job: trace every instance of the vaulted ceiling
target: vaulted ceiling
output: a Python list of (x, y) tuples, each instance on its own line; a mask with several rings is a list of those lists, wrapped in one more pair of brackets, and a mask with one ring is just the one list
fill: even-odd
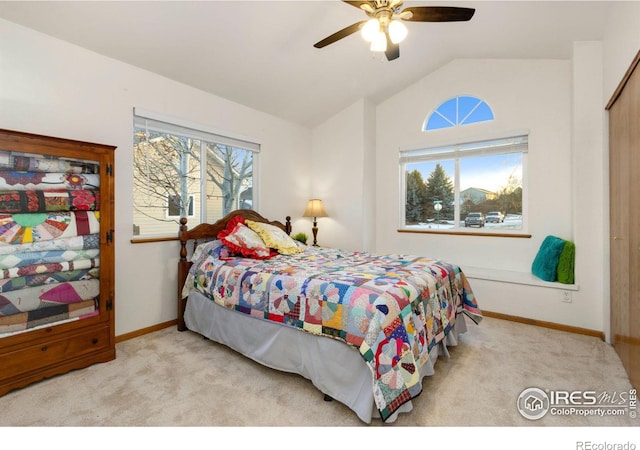
[(378, 103), (454, 59), (465, 58), (570, 59), (573, 41), (601, 40), (609, 6), (614, 2), (580, 1), (406, 1), (403, 6), (457, 6), (476, 8), (475, 16), (468, 22), (432, 23), (407, 22), (408, 36), (400, 46), (400, 58), (389, 63), (382, 54), (371, 52), (366, 42), (356, 33), (322, 49), (313, 48), (313, 44), (340, 29), (366, 18), (363, 12), (340, 1), (278, 1), (0, 1), (0, 17), (99, 53), (245, 105), (306, 126), (317, 125), (362, 97)]

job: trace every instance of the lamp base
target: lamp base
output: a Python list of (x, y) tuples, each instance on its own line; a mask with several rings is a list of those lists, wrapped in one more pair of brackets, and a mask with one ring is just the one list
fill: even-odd
[(318, 232), (317, 221), (315, 217), (314, 220), (312, 230), (314, 240), (313, 242), (313, 246), (318, 246), (317, 241), (317, 234)]

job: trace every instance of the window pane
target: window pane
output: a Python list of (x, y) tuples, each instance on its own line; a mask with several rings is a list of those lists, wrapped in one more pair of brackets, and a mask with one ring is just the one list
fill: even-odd
[(426, 126), (426, 130), (432, 130), (454, 126), (450, 121), (446, 119), (436, 111), (430, 117)]
[(253, 163), (254, 153), (251, 151), (227, 145), (211, 143), (204, 143), (207, 161), (204, 191), (206, 195), (206, 222), (213, 223), (235, 209), (253, 209)]
[(464, 119), (464, 124), (468, 124), (480, 122), (493, 120), (494, 118), (493, 113), (489, 107), (486, 103), (482, 102)]
[(454, 160), (443, 160), (435, 162), (431, 161), (406, 164), (406, 183), (405, 226), (418, 226), (423, 228), (440, 229), (450, 229), (455, 227), (455, 187), (454, 183), (455, 165)]
[(493, 229), (497, 231), (520, 230), (524, 228), (523, 213), (523, 175), (528, 136), (518, 136), (488, 141), (471, 142), (443, 147), (421, 149), (401, 150), (399, 162), (404, 174), (404, 215), (402, 219), (405, 227), (431, 229), (452, 229), (463, 230), (469, 227), (478, 227), (489, 232)]
[(482, 100), (478, 98), (470, 96), (459, 96), (441, 103), (425, 122), (423, 130), (428, 131), (460, 125), (465, 125), (485, 121), (489, 121), (494, 119), (493, 113), (490, 107)]
[(469, 213), (481, 213), (485, 215), (485, 228), (514, 229), (522, 229), (522, 153), (510, 153), (497, 155), (464, 158), (460, 159), (460, 186), (461, 220), (465, 219)]
[[(133, 194), (134, 210), (134, 234), (147, 236), (154, 235), (168, 235), (177, 234), (179, 217), (196, 214), (189, 221), (190, 226), (198, 224), (200, 179), (199, 160), (200, 144), (199, 140), (173, 134), (163, 133), (136, 128), (134, 132), (134, 190)], [(172, 214), (174, 207), (179, 213), (177, 217)], [(170, 212), (168, 199), (173, 199)]]

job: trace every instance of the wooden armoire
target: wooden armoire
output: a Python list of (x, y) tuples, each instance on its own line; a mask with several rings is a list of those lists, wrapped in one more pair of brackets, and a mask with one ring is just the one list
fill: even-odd
[(610, 195), (610, 270), (611, 298), (610, 303), (612, 343), (622, 362), (635, 389), (640, 389), (640, 71), (637, 67), (640, 60), (639, 52), (606, 107), (609, 113), (609, 161)]
[(114, 147), (110, 146), (7, 130), (0, 130), (0, 395), (46, 378), (115, 358), (114, 301)]

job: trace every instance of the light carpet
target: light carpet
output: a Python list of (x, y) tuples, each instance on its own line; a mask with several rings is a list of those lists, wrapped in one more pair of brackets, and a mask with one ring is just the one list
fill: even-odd
[[(323, 395), (307, 380), (294, 374), (282, 373), (262, 366), (221, 345), (205, 339), (193, 332), (179, 332), (172, 327), (117, 344), (117, 359), (49, 379), (0, 397), (0, 425), (14, 427), (36, 426), (111, 427), (324, 427), (367, 427), (348, 408), (336, 401), (323, 402)], [(400, 416), (393, 425), (374, 420), (370, 427), (392, 428), (405, 426), (454, 427), (624, 427), (640, 425), (640, 420), (624, 416), (547, 415), (539, 420), (528, 420), (519, 413), (516, 406), (518, 397), (525, 388), (536, 387), (544, 390), (593, 391), (600, 393), (628, 393), (631, 386), (619, 358), (611, 346), (597, 338), (485, 317), (479, 326), (468, 321), (468, 332), (460, 336), (459, 346), (450, 348), (450, 358), (439, 358), (435, 375), (424, 379), (422, 394), (414, 400), (414, 411)]]

